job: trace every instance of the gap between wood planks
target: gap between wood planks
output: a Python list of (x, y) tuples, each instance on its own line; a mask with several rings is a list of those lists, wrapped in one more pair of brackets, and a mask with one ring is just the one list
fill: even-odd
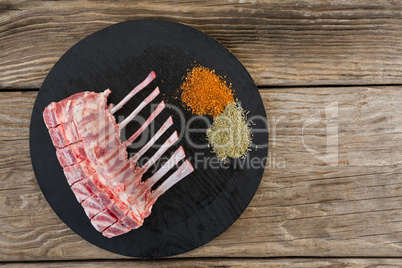
[(333, 257), (322, 257), (306, 256), (302, 257), (292, 256), (286, 257), (228, 257), (224, 258), (220, 257), (206, 257), (184, 258), (142, 259), (91, 259), (71, 260), (67, 261), (63, 260), (35, 261), (16, 261), (0, 262), (0, 265), (17, 266), (21, 265), (33, 267), (40, 267), (45, 264), (48, 267), (116, 267), (117, 264), (121, 267), (128, 267), (134, 264), (138, 267), (154, 267), (155, 264), (159, 267), (188, 267), (196, 265), (201, 265), (204, 267), (225, 267), (242, 266), (247, 265), (247, 267), (282, 267), (286, 265), (286, 267), (314, 267), (331, 266), (340, 267), (337, 265), (347, 265), (350, 267), (372, 267), (376, 265), (386, 264), (391, 265), (402, 265), (402, 258), (398, 257), (382, 257), (370, 256), (357, 258), (341, 256)]
[[(260, 85), (256, 87), (260, 90), (280, 89), (293, 88), (299, 88), (303, 89), (308, 88), (333, 88), (346, 87), (350, 88), (365, 87), (402, 87), (402, 84), (394, 83), (396, 84), (359, 84), (353, 85), (355, 84), (349, 85), (346, 84), (338, 85), (323, 84), (319, 85), (266, 85)], [(0, 92), (16, 92), (20, 91), (25, 92), (33, 92), (38, 91), (41, 89), (39, 88), (34, 88), (18, 89), (0, 88)]]

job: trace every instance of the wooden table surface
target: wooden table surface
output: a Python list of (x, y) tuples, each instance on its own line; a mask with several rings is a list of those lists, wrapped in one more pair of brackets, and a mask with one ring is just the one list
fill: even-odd
[[(398, 0), (335, 1), (273, 0), (207, 1), (18, 1), (0, 0), (0, 261), (13, 266), (99, 266), (178, 267), (199, 265), (208, 267), (225, 266), (293, 267), (402, 265), (402, 2)], [(56, 61), (74, 44), (91, 33), (118, 22), (142, 18), (159, 18), (190, 25), (214, 37), (233, 52), (248, 70), (258, 86), (265, 106), (270, 127), (270, 142), (267, 166), (259, 188), (251, 203), (239, 219), (223, 234), (196, 250), (167, 259), (148, 261), (128, 258), (99, 249), (72, 232), (54, 213), (42, 195), (32, 169), (29, 152), (29, 123), (35, 97), (46, 75)]]

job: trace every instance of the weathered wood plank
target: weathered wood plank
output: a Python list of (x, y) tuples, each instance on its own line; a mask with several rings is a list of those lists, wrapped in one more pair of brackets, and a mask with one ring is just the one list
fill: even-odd
[[(338, 87), (334, 88), (285, 88), (260, 91), (266, 108), (270, 125), (270, 142), (268, 163), (262, 182), (252, 202), (237, 222), (219, 237), (200, 248), (178, 257), (257, 257), (280, 256), (373, 256), (381, 257), (402, 255), (402, 195), (401, 191), (402, 183), (402, 127), (402, 92), (401, 87)], [(29, 119), (36, 92), (7, 92), (2, 95), (0, 102), (0, 255), (1, 261), (28, 260), (77, 259), (122, 258), (91, 245), (76, 235), (59, 220), (45, 201), (36, 182), (30, 163), (28, 137)], [(333, 138), (334, 128), (338, 134), (337, 159)], [(304, 144), (302, 134), (304, 128)]]
[[(23, 267), (84, 267), (133, 267), (133, 266), (141, 268), (158, 267), (162, 268), (189, 267), (241, 267), (256, 268), (260, 267), (264, 268), (285, 267), (306, 267), (310, 268), (319, 267), (356, 267), (360, 268), (371, 267), (398, 267), (402, 266), (402, 259), (377, 258), (373, 259), (349, 258), (345, 259), (341, 258), (313, 259), (314, 258), (286, 259), (271, 259), (267, 258), (263, 259), (246, 259), (238, 258), (234, 259), (216, 258), (206, 258), (204, 259), (184, 259), (174, 260), (170, 259), (156, 260), (133, 260), (97, 261), (75, 262), (48, 262), (44, 263), (39, 262), (23, 263)], [(21, 263), (8, 263), (7, 267), (21, 267)]]
[(258, 85), (311, 85), (402, 84), (402, 7), (399, 1), (380, 0), (376, 1), (333, 1), (329, 3), (324, 0), (314, 1), (274, 0), (252, 1), (215, 1), (213, 7), (204, 1), (179, 2), (175, 1), (75, 1), (20, 1), (2, 0), (0, 4), (0, 88), (39, 88), (51, 67), (70, 47), (86, 36), (100, 29), (115, 23), (132, 19), (153, 18), (165, 19), (190, 25), (211, 35), (228, 47), (247, 68)]

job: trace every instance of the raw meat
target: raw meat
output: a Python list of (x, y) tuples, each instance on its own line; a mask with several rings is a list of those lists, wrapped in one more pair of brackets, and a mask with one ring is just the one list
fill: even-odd
[(148, 179), (143, 180), (143, 176), (178, 139), (176, 130), (145, 164), (140, 167), (136, 163), (174, 123), (170, 116), (155, 134), (133, 157), (128, 158), (127, 149), (155, 119), (165, 107), (163, 100), (138, 130), (123, 143), (120, 139), (120, 130), (126, 126), (145, 106), (153, 101), (160, 92), (158, 87), (121, 123), (117, 124), (113, 115), (118, 110), (155, 78), (155, 73), (151, 72), (145, 80), (135, 88), (116, 106), (107, 106), (107, 97), (112, 92), (108, 89), (101, 93), (89, 92), (78, 93), (58, 102), (53, 102), (46, 107), (43, 113), (44, 120), (56, 150), (56, 154), (64, 173), (71, 188), (94, 227), (106, 237), (112, 237), (126, 233), (131, 230), (142, 226), (144, 219), (150, 215), (152, 207), (160, 195), (193, 171), (191, 163), (186, 159), (156, 190), (151, 191), (152, 187), (169, 171), (185, 158), (185, 153), (181, 146), (173, 153), (165, 164)]

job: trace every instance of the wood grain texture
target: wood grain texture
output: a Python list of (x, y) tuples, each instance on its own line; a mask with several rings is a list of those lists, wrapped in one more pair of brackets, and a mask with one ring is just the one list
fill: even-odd
[(399, 1), (390, 0), (342, 1), (301, 1), (285, 0), (245, 1), (221, 0), (210, 5), (204, 1), (79, 1), (22, 1), (0, 0), (0, 88), (6, 89), (39, 88), (48, 72), (56, 61), (72, 46), (86, 36), (100, 29), (118, 22), (136, 19), (151, 18), (165, 19), (190, 25), (211, 35), (231, 50), (245, 66), (259, 86), (278, 85), (332, 85), (402, 84), (402, 6)]
[[(270, 128), (270, 143), (267, 167), (261, 184), (252, 202), (243, 214), (227, 231), (206, 245), (177, 257), (258, 257), (287, 256), (400, 257), (402, 253), (402, 165), (402, 107), (402, 87), (337, 87), (333, 88), (285, 88), (264, 90), (260, 91), (267, 111)], [(43, 260), (115, 259), (123, 258), (91, 245), (76, 235), (58, 219), (44, 199), (36, 182), (30, 163), (28, 137), (29, 119), (36, 92), (5, 92), (0, 101), (0, 261)], [(333, 138), (334, 128), (338, 134), (337, 159)]]
[(383, 258), (367, 259), (352, 258), (340, 259), (320, 258), (316, 259), (311, 258), (301, 259), (247, 259), (239, 258), (235, 259), (215, 258), (198, 259), (154, 260), (132, 260), (98, 261), (76, 262), (53, 262), (9, 263), (7, 267), (21, 267), (21, 265), (32, 268), (37, 267), (81, 267), (86, 268), (92, 267), (96, 268), (101, 267), (129, 267), (148, 268), (152, 267), (169, 268), (202, 267), (235, 267), (260, 268), (305, 267), (311, 268), (318, 267), (331, 267), (335, 268), (344, 267), (358, 268), (379, 267), (398, 267), (402, 266), (402, 259), (387, 259)]

